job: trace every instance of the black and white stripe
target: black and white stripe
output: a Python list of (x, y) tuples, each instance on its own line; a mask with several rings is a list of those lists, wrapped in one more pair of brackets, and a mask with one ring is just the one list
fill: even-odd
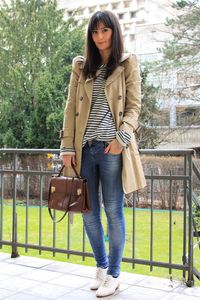
[(94, 82), (92, 99), (91, 108), (86, 129), (83, 141), (83, 147), (88, 140), (95, 139), (101, 141), (105, 141), (109, 142), (116, 137), (116, 127), (114, 122), (112, 116), (105, 93), (105, 81), (106, 65), (102, 65), (100, 68), (101, 72), (96, 78)]

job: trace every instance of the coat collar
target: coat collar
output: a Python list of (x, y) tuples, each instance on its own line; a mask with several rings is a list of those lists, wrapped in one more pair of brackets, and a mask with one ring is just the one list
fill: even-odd
[(123, 62), (131, 56), (131, 54), (129, 53), (123, 53), (121, 58), (120, 63)]
[[(106, 87), (112, 83), (123, 71), (125, 66), (119, 65), (111, 75), (107, 78), (105, 86)], [(93, 78), (87, 78), (85, 82), (85, 86), (87, 94), (89, 99), (92, 97), (92, 90), (93, 82)], [(120, 62), (121, 63), (128, 59), (131, 55), (132, 54), (127, 53), (123, 53)], [(97, 76), (99, 71), (99, 69), (97, 72)]]

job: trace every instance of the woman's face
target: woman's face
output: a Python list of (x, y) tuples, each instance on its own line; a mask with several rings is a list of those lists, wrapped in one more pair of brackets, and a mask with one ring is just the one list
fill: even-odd
[(99, 21), (97, 28), (92, 31), (92, 38), (96, 46), (99, 50), (99, 51), (103, 51), (107, 50), (111, 48), (112, 36), (112, 29), (105, 26), (104, 23), (100, 22)]

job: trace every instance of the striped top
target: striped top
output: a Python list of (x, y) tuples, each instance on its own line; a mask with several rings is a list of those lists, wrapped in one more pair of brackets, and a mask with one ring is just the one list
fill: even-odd
[(116, 127), (114, 122), (112, 116), (105, 94), (105, 81), (106, 65), (102, 65), (100, 68), (101, 71), (94, 81), (93, 88), (93, 92), (90, 112), (86, 129), (85, 134), (83, 140), (83, 147), (88, 140), (95, 139), (99, 141), (104, 141), (109, 142), (116, 137)]
[[(93, 88), (93, 92), (90, 112), (85, 133), (84, 136), (82, 146), (86, 145), (86, 142), (90, 140), (95, 139), (99, 141), (111, 142), (115, 137), (119, 141), (122, 146), (127, 147), (130, 142), (131, 137), (128, 133), (123, 130), (116, 131), (116, 128), (105, 93), (105, 81), (106, 65), (102, 65), (99, 70), (101, 71), (94, 81)], [(61, 148), (61, 154), (71, 154), (75, 152), (75, 149), (69, 148)]]

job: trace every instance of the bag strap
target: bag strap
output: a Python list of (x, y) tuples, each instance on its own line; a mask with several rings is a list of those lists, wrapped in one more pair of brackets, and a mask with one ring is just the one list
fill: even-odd
[[(79, 175), (78, 174), (78, 173), (76, 169), (74, 164), (71, 165), (74, 172), (76, 176), (76, 177), (81, 178), (83, 178)], [(57, 176), (58, 177), (60, 177), (64, 168), (65, 168), (65, 165), (63, 165), (60, 170)]]
[[(57, 221), (56, 220), (52, 213), (51, 208), (48, 207), (49, 214), (51, 218), (54, 223), (58, 223), (62, 221), (65, 217), (68, 211), (68, 208), (70, 207), (68, 207), (61, 218)], [(50, 184), (49, 191), (49, 198), (50, 196), (51, 190), (51, 186)], [(69, 202), (70, 204), (71, 197), (71, 193), (70, 196)], [(62, 170), (64, 167), (64, 165), (61, 169), (61, 173), (62, 171)], [(75, 178), (72, 178), (72, 182), (74, 179)], [(60, 171), (59, 174), (61, 174)]]

